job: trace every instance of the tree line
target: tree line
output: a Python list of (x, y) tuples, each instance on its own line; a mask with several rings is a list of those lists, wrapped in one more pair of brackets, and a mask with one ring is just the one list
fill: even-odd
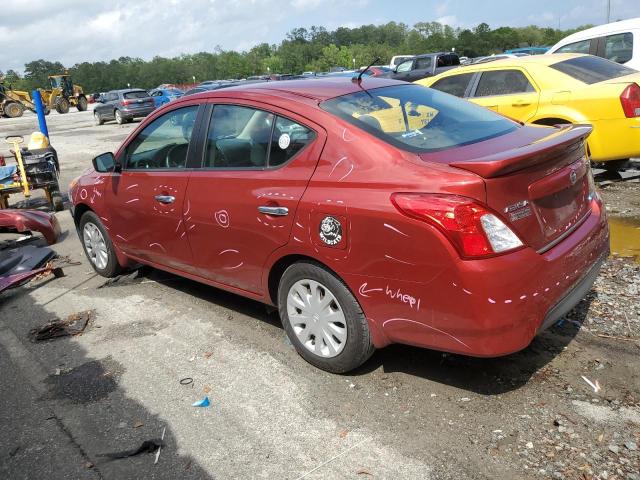
[[(297, 28), (289, 32), (279, 45), (259, 44), (247, 51), (239, 52), (215, 47), (212, 52), (203, 52), (170, 58), (157, 56), (147, 61), (139, 58), (123, 57), (106, 62), (81, 62), (67, 68), (75, 83), (83, 86), (86, 92), (97, 92), (126, 87), (128, 83), (133, 87), (150, 88), (166, 83), (183, 84), (217, 79), (244, 78), (254, 75), (285, 73), (299, 74), (304, 71), (326, 71), (333, 67), (357, 68), (369, 64), (378, 57), (378, 64), (388, 64), (392, 56), (402, 54), (415, 54), (455, 50), (458, 54), (473, 57), (502, 52), (507, 49), (530, 46), (552, 45), (565, 36), (588, 27), (588, 25), (571, 30), (563, 30), (533, 26), (515, 28), (511, 27), (490, 28), (488, 24), (482, 23), (471, 29), (460, 29), (434, 22), (420, 22), (411, 27), (403, 23), (390, 22), (383, 25), (365, 25), (354, 28), (341, 27), (330, 32), (323, 27)], [(65, 66), (59, 62), (40, 59), (26, 63), (23, 75), (11, 69), (5, 73), (5, 83), (12, 84), (14, 89), (29, 90), (48, 85), (47, 75), (65, 71)]]

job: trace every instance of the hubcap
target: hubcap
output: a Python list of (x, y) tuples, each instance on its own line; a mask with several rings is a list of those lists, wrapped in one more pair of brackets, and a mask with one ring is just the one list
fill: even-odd
[(90, 222), (87, 222), (84, 227), (83, 232), (83, 239), (88, 258), (99, 269), (105, 269), (108, 261), (108, 253), (106, 243), (102, 234), (96, 225)]
[(341, 353), (346, 343), (347, 337), (347, 325), (343, 311), (338, 301), (328, 288), (318, 282), (308, 279), (297, 281), (290, 289), (287, 298), (287, 307), (288, 319), (295, 334), (302, 344), (311, 352), (321, 357), (328, 358), (334, 357)]

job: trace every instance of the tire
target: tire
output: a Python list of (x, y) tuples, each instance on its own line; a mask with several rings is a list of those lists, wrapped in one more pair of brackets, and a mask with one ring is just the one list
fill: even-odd
[(58, 212), (64, 210), (64, 205), (62, 196), (60, 192), (59, 184), (57, 182), (51, 186), (47, 189), (48, 193), (48, 197), (50, 200), (50, 206), (53, 211)]
[(613, 160), (602, 162), (599, 165), (606, 170), (610, 172), (617, 172), (626, 170), (630, 165), (630, 159), (621, 159), (619, 160)]
[(5, 115), (9, 118), (17, 118), (22, 116), (24, 112), (24, 107), (22, 104), (15, 102), (10, 102), (4, 105), (4, 109)]
[(47, 116), (51, 113), (50, 107), (45, 105), (44, 110), (44, 115)]
[(94, 123), (96, 126), (100, 126), (104, 124), (104, 121), (98, 112), (94, 112)]
[(126, 119), (124, 118), (119, 110), (115, 110), (114, 115), (116, 123), (120, 125), (126, 123)]
[[(118, 263), (114, 248), (110, 238), (102, 223), (96, 214), (91, 211), (87, 211), (82, 216), (79, 223), (79, 234), (82, 245), (88, 260), (94, 270), (100, 275), (107, 278), (111, 278), (118, 275), (122, 271), (122, 267)], [(103, 256), (101, 261), (96, 260), (97, 256), (92, 253), (97, 252), (96, 249), (99, 238), (95, 243), (90, 240), (98, 231), (104, 243), (104, 250), (107, 261), (101, 262), (106, 259)], [(91, 235), (85, 235), (85, 229), (91, 232)]]
[(61, 114), (65, 114), (69, 112), (69, 103), (67, 99), (63, 97), (57, 97), (54, 104), (57, 112)]
[(76, 107), (78, 111), (86, 111), (88, 107), (88, 103), (86, 97), (82, 96), (79, 96), (77, 100)]
[[(323, 370), (333, 373), (345, 373), (362, 365), (374, 352), (367, 320), (357, 300), (343, 282), (327, 269), (319, 264), (301, 260), (287, 268), (279, 282), (278, 301), (280, 317), (287, 336), (299, 354), (309, 363)], [(330, 301), (312, 316), (309, 312), (314, 312), (314, 300)], [(314, 332), (322, 332), (323, 337), (319, 343), (315, 337)], [(295, 318), (295, 311), (309, 313), (306, 317), (302, 316)], [(311, 299), (304, 303), (300, 294), (300, 290)], [(326, 317), (333, 320), (323, 322), (323, 312), (328, 312)], [(341, 340), (338, 331), (345, 331)]]

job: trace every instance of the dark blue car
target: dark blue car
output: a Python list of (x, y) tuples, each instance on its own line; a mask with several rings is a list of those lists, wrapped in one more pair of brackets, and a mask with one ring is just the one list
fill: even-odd
[(183, 92), (175, 88), (167, 88), (165, 89), (154, 89), (149, 91), (149, 95), (153, 98), (156, 108), (161, 106), (184, 95)]

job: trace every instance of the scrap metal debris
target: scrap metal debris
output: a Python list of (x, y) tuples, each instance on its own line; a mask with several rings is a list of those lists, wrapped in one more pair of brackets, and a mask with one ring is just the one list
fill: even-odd
[(113, 460), (126, 458), (139, 455), (145, 453), (153, 453), (160, 448), (166, 445), (162, 439), (151, 439), (143, 442), (138, 448), (127, 450), (110, 453), (98, 454), (96, 456), (106, 458)]
[(595, 382), (595, 383), (590, 380), (586, 377), (585, 376), (581, 376), (581, 377), (587, 384), (593, 388), (594, 392), (594, 393), (598, 393), (601, 389), (600, 385), (599, 384), (597, 379)]
[(123, 274), (107, 280), (104, 283), (97, 287), (99, 289), (104, 287), (119, 286), (123, 286), (138, 283), (143, 280), (143, 274), (142, 267), (127, 274)]
[(73, 336), (81, 334), (86, 327), (89, 321), (93, 316), (93, 311), (90, 310), (70, 315), (64, 319), (60, 319), (48, 322), (41, 326), (30, 330), (29, 334), (32, 341), (37, 342), (44, 341), (66, 336)]

